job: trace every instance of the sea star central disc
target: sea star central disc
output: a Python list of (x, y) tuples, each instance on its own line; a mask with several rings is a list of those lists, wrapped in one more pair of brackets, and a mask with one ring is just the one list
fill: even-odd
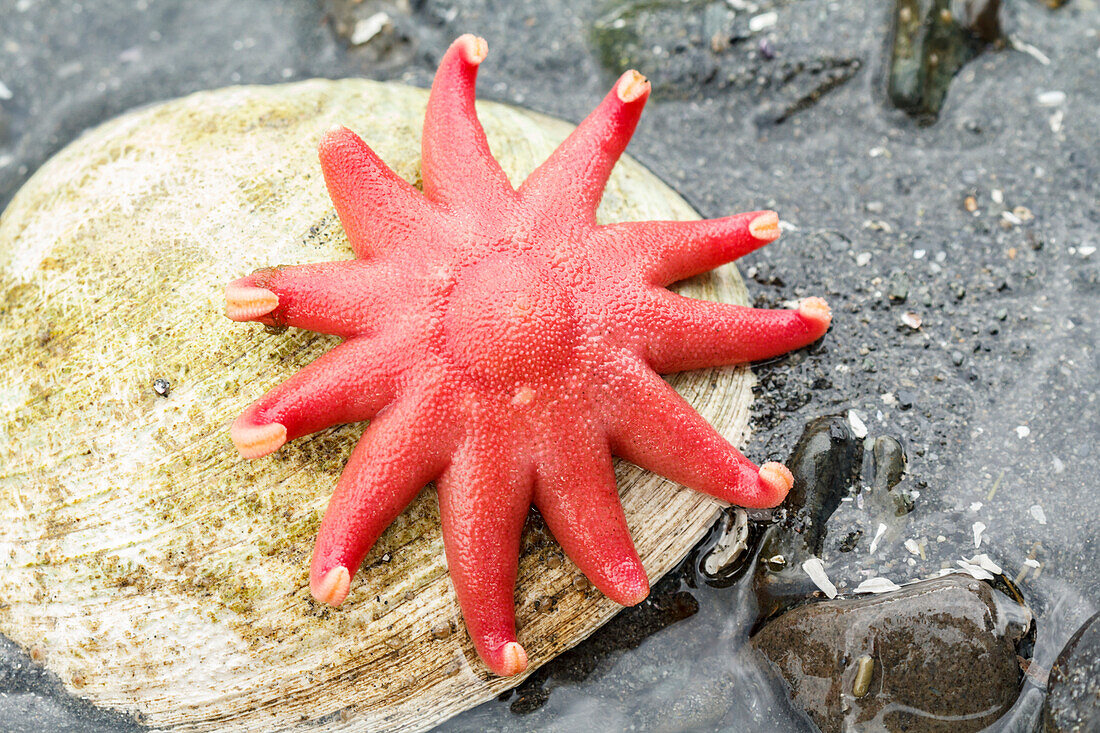
[(488, 51), (484, 41), (467, 34), (454, 42), (441, 61), (429, 99), (422, 140), (422, 193), (392, 172), (359, 137), (342, 126), (326, 133), (320, 144), (321, 165), (330, 194), (357, 260), (260, 270), (226, 287), (226, 314), (236, 320), (294, 326), (344, 337), (344, 342), (253, 404), (232, 426), (232, 439), (246, 459), (270, 454), (289, 440), (341, 423), (371, 420), (353, 453), (322, 520), (310, 571), (310, 589), (317, 600), (339, 606), (349, 593), (353, 576), (373, 543), (427, 483), (436, 481), (449, 572), (474, 646), (491, 671), (505, 676), (525, 670), (528, 657), (516, 639), (513, 599), (521, 530), (533, 503), (567, 554), (600, 591), (621, 604), (637, 604), (649, 594), (648, 580), (633, 546), (617, 493), (611, 454), (728, 502), (763, 508), (781, 503), (793, 479), (778, 462), (757, 468), (704, 421), (658, 374), (772, 357), (813, 342), (825, 333), (831, 320), (825, 301), (811, 297), (794, 310), (762, 310), (683, 298), (665, 286), (721, 265), (774, 240), (779, 234), (777, 214), (763, 211), (706, 221), (596, 224), (595, 212), (607, 179), (633, 132), (651, 87), (637, 72), (626, 72), (600, 105), (517, 190), (492, 156), (473, 107), (476, 70)]

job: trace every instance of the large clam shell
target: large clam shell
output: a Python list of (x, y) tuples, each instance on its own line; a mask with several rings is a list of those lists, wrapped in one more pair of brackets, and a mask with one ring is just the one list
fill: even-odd
[[(296, 441), (268, 459), (241, 461), (228, 438), (228, 424), (255, 398), (334, 345), (333, 339), (295, 330), (276, 335), (222, 316), (222, 285), (261, 266), (346, 259), (352, 255), (324, 188), (314, 148), (323, 130), (340, 122), (359, 132), (399, 174), (417, 181), (424, 90), (348, 79), (206, 92), (127, 114), (96, 129), (59, 153), (28, 182), (0, 219), (0, 632), (37, 655), (74, 694), (107, 708), (136, 711), (154, 728), (178, 730), (420, 730), (519, 683), (487, 674), (468, 640), (447, 575), (434, 492), (429, 488), (381, 538), (339, 610), (311, 601), (306, 577), (314, 535), (328, 498), (362, 425), (348, 425)], [(520, 637), (535, 667), (582, 640), (619, 610), (586, 583), (536, 518), (526, 533), (516, 592)], [(653, 580), (680, 560), (715, 518), (715, 502), (625, 464), (618, 467), (623, 504), (640, 554)], [(572, 128), (561, 121), (486, 102), (478, 107), (492, 148), (514, 183), (522, 180)], [(600, 211), (601, 221), (697, 218), (687, 203), (635, 162), (624, 158), (613, 175)], [(683, 374), (675, 386), (734, 442), (743, 440), (751, 394), (747, 368)], [(690, 295), (744, 303), (744, 288), (732, 266), (683, 286)], [(158, 378), (171, 383), (167, 398), (153, 390)]]

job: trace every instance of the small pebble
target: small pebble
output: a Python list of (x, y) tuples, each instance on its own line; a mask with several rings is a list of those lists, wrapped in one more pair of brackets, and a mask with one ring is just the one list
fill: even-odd
[(856, 661), (856, 673), (853, 682), (853, 686), (852, 693), (854, 697), (859, 698), (863, 697), (869, 691), (874, 669), (874, 661), (872, 657), (868, 655), (863, 655)]
[(910, 282), (909, 277), (904, 272), (896, 271), (891, 277), (889, 285), (888, 296), (891, 302), (900, 303), (905, 302), (909, 296)]
[(153, 390), (160, 396), (167, 397), (170, 391), (170, 383), (167, 379), (159, 378), (153, 382)]

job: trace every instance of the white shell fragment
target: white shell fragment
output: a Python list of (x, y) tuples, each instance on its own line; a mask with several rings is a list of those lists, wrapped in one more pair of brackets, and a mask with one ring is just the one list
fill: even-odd
[(957, 561), (957, 564), (965, 571), (977, 579), (984, 580), (992, 580), (995, 575), (999, 575), (1003, 572), (1001, 567), (991, 560), (987, 554), (977, 554), (971, 558)]
[[(315, 149), (322, 133), (337, 122), (353, 129), (403, 178), (417, 184), (426, 90), (360, 80), (315, 81), (289, 85), (217, 90), (142, 109), (87, 133), (44, 165), (15, 197), (0, 220), (0, 632), (25, 649), (40, 648), (44, 664), (70, 692), (100, 707), (140, 714), (150, 728), (195, 731), (424, 730), (523, 681), (488, 675), (470, 644), (447, 573), (434, 490), (429, 487), (379, 539), (338, 610), (316, 605), (307, 586), (310, 557), (320, 517), (363, 426), (347, 425), (294, 441), (269, 458), (243, 462), (229, 439), (228, 426), (252, 401), (330, 349), (338, 339), (293, 329), (278, 334), (222, 316), (224, 284), (263, 266), (348, 259), (353, 256), (325, 189)], [(585, 638), (621, 609), (586, 584), (573, 584), (578, 573), (540, 523), (532, 522), (524, 536), (516, 592), (519, 638), (531, 659), (530, 671)], [(617, 465), (620, 494), (639, 555), (653, 582), (681, 560), (714, 522), (718, 502), (625, 464)], [(477, 103), (491, 148), (514, 184), (524, 179), (573, 128), (569, 124), (502, 105)], [(638, 164), (624, 157), (616, 167), (599, 209), (598, 221), (698, 218), (686, 202)], [(670, 381), (721, 433), (740, 442), (747, 427), (752, 377), (747, 368), (688, 371)], [(679, 289), (692, 297), (748, 304), (736, 269), (724, 267)]]
[(887, 525), (884, 523), (879, 523), (875, 535), (870, 544), (869, 550), (870, 554), (875, 554), (881, 539), (887, 530)]
[(987, 525), (979, 521), (973, 523), (972, 528), (974, 542), (975, 548), (979, 548), (981, 545), (983, 532), (987, 529)]
[(1029, 509), (1029, 513), (1035, 520), (1035, 521), (1041, 525), (1047, 524), (1047, 519), (1043, 508), (1038, 504), (1034, 504)]
[(802, 568), (819, 589), (823, 591), (830, 599), (836, 597), (838, 593), (836, 586), (830, 581), (825, 571), (823, 563), (821, 559), (817, 557), (811, 557), (802, 563)]
[(749, 21), (748, 25), (751, 32), (759, 32), (775, 26), (778, 20), (778, 14), (772, 10), (752, 17)]
[(883, 577), (873, 577), (862, 582), (852, 591), (857, 594), (865, 594), (869, 593), (876, 594), (885, 593), (900, 590), (900, 586), (887, 578)]

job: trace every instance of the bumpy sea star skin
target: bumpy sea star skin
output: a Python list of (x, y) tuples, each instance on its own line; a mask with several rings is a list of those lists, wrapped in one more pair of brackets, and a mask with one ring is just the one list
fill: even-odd
[(649, 583), (632, 543), (616, 489), (611, 454), (722, 500), (748, 507), (771, 507), (782, 501), (793, 482), (788, 469), (775, 462), (758, 468), (727, 442), (657, 374), (763, 359), (812, 343), (827, 331), (831, 316), (824, 301), (810, 297), (794, 310), (761, 310), (684, 298), (663, 287), (750, 253), (779, 236), (777, 214), (766, 210), (709, 221), (596, 224), (595, 214), (606, 180), (633, 133), (651, 86), (638, 72), (626, 71), (601, 104), (517, 190), (492, 156), (474, 109), (475, 75), (488, 50), (484, 40), (465, 34), (444, 55), (431, 90), (422, 139), (423, 193), (400, 178), (356, 135), (342, 126), (326, 132), (320, 144), (321, 167), (337, 212), (358, 260), (260, 270), (226, 287), (226, 314), (234, 320), (293, 326), (343, 337), (345, 341), (253, 404), (232, 426), (231, 435), (242, 456), (253, 459), (275, 451), (285, 442), (339, 423), (371, 420), (348, 463), (321, 524), (309, 573), (315, 599), (336, 606), (348, 596), (351, 579), (376, 539), (428, 482), (435, 481), (450, 575), (474, 646), (491, 671), (501, 675), (519, 674), (528, 664), (515, 632), (513, 597), (521, 532), (532, 502), (564, 550), (598, 589), (620, 604), (636, 604), (648, 596)]

